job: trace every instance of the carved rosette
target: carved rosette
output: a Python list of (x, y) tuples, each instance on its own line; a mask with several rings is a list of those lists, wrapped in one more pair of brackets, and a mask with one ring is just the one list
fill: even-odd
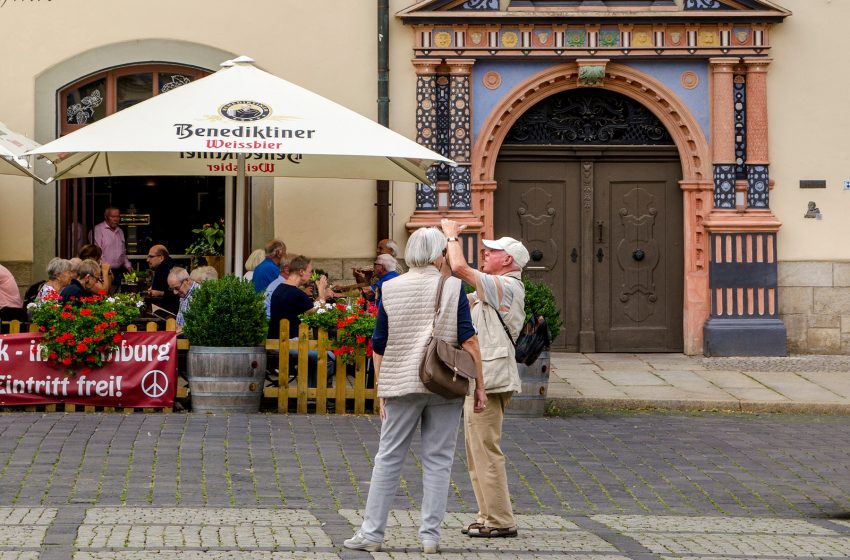
[(769, 173), (767, 165), (747, 165), (747, 182), (748, 208), (754, 208), (765, 209), (769, 208)]
[(731, 164), (719, 164), (714, 166), (714, 208), (735, 209), (735, 166)]

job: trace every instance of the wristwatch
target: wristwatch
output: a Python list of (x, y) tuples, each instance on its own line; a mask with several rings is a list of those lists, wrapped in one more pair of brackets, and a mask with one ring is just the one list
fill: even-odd
[(458, 241), (458, 238), (456, 237), (448, 237), (447, 240), (447, 242)]

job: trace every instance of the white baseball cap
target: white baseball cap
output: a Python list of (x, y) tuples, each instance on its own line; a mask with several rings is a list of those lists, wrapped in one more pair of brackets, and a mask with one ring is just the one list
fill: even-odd
[(525, 267), (529, 260), (529, 252), (521, 242), (511, 237), (502, 237), (497, 240), (482, 240), (483, 245), (489, 249), (502, 250), (512, 257), (514, 262), (521, 268)]

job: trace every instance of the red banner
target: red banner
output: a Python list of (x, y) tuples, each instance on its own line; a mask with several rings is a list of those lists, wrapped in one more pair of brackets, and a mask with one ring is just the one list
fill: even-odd
[(69, 376), (64, 370), (49, 365), (40, 346), (41, 335), (32, 333), (0, 335), (0, 406), (63, 403), (97, 406), (136, 408), (169, 408), (173, 406), (177, 379), (176, 333), (172, 331), (124, 333), (124, 340), (111, 354), (103, 367)]

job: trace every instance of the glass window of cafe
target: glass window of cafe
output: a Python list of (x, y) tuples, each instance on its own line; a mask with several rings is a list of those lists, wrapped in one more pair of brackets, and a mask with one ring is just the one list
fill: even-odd
[[(135, 268), (146, 269), (145, 257), (151, 245), (163, 243), (178, 260), (195, 237), (190, 230), (224, 217), (224, 177), (131, 176), (63, 180), (59, 187), (59, 254), (65, 258), (77, 255), (80, 247), (88, 242), (91, 229), (102, 221), (105, 208), (115, 206), (121, 211), (128, 255)], [(173, 65), (135, 65), (104, 71), (79, 80), (59, 92), (59, 131), (63, 135), (159, 94), (184, 85), (210, 72), (196, 68)]]

